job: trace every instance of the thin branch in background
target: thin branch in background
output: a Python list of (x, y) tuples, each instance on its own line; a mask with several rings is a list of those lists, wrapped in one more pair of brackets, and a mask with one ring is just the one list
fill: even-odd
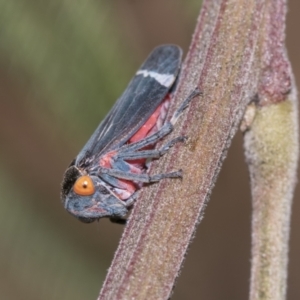
[[(203, 4), (192, 42), (184, 64), (173, 105), (173, 109), (197, 86), (202, 90), (203, 97), (192, 103), (186, 113), (180, 120), (171, 138), (186, 134), (189, 138), (185, 146), (177, 146), (165, 157), (152, 166), (153, 173), (162, 173), (182, 168), (184, 172), (183, 180), (166, 180), (145, 189), (134, 208), (123, 235), (99, 297), (99, 299), (168, 299), (173, 289), (174, 283), (180, 271), (186, 252), (194, 234), (197, 225), (201, 219), (210, 194), (229, 146), (249, 102), (256, 97), (261, 86), (264, 49), (269, 38), (266, 34), (265, 27), (269, 20), (278, 19), (278, 15), (273, 5), (285, 5), (285, 0), (223, 0), (215, 1), (205, 0)], [(284, 26), (284, 17), (278, 20), (279, 26)], [(275, 43), (272, 47), (282, 47), (281, 43)], [(296, 106), (291, 106), (291, 111)]]
[(285, 29), (286, 1), (266, 1), (264, 17), (261, 26), (260, 38), (262, 47), (260, 58), (260, 68), (261, 72), (258, 89), (257, 101), (248, 108), (246, 115), (252, 115), (248, 130), (245, 133), (245, 150), (250, 172), (253, 208), (252, 227), (252, 258), (250, 300), (267, 299), (277, 300), (285, 299), (286, 291), (289, 231), (290, 227), (291, 205), (296, 181), (298, 160), (298, 131), (297, 94), (292, 72), (286, 53), (285, 44)]

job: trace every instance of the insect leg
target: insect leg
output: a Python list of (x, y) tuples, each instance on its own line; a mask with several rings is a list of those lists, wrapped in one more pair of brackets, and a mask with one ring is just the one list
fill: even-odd
[(199, 95), (203, 93), (197, 88), (191, 92), (189, 96), (185, 99), (174, 113), (170, 121), (166, 123), (155, 133), (149, 136), (144, 139), (134, 143), (126, 145), (120, 148), (119, 153), (130, 152), (143, 148), (149, 145), (157, 143), (158, 141), (173, 131), (174, 126), (177, 121), (182, 113), (188, 106), (192, 99)]
[(113, 187), (120, 188), (120, 189), (124, 188), (123, 185), (122, 181), (118, 180), (115, 176), (111, 176), (110, 174), (103, 173), (105, 174), (100, 174), (100, 178), (106, 183)]
[(162, 156), (172, 147), (178, 142), (184, 142), (186, 138), (187, 137), (178, 137), (170, 141), (160, 149), (154, 150), (144, 150), (136, 152), (130, 152), (120, 153), (115, 156), (115, 158), (118, 162), (119, 159), (124, 160), (131, 160), (153, 158), (159, 158)]
[[(126, 208), (130, 210), (137, 199), (139, 194), (139, 191), (137, 191), (129, 198), (125, 201), (122, 201), (122, 203)], [(124, 225), (127, 223), (127, 219), (120, 218), (116, 217), (111, 217), (110, 220), (111, 222)]]
[(165, 178), (182, 178), (182, 171), (180, 168), (180, 170), (173, 172), (162, 174), (158, 174), (151, 176), (149, 176), (150, 181), (148, 182), (157, 182)]
[(136, 191), (134, 194), (123, 203), (126, 207), (127, 208), (131, 207), (137, 199), (139, 194), (139, 191)]
[(123, 153), (136, 151), (149, 145), (155, 144), (161, 139), (173, 131), (173, 125), (169, 122), (165, 124), (158, 131), (151, 135), (137, 142), (129, 144), (123, 146), (119, 149), (119, 153)]
[(129, 180), (134, 181), (138, 181), (146, 183), (156, 182), (162, 180), (160, 179), (169, 178), (181, 178), (182, 176), (182, 170), (181, 170), (174, 172), (163, 174), (159, 174), (151, 176), (147, 174), (138, 174), (127, 172), (120, 171), (115, 169), (104, 168), (100, 168), (99, 171), (99, 176), (103, 177), (103, 174), (106, 174), (116, 178)]
[(176, 110), (173, 115), (170, 121), (170, 122), (173, 126), (177, 121), (181, 114), (188, 106), (192, 99), (196, 97), (197, 96), (202, 95), (202, 93), (199, 89), (198, 87), (194, 89), (189, 95), (181, 104)]

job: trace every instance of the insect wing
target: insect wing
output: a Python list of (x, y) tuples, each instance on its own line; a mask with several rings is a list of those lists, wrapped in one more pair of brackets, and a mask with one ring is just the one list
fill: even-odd
[(104, 153), (119, 147), (128, 141), (134, 134), (148, 119), (163, 100), (173, 85), (180, 69), (182, 52), (178, 46), (172, 45), (166, 45), (155, 48), (152, 52), (131, 81), (122, 95), (117, 101), (106, 117), (101, 123), (77, 157), (75, 164), (89, 165), (90, 159), (95, 156), (99, 156)]

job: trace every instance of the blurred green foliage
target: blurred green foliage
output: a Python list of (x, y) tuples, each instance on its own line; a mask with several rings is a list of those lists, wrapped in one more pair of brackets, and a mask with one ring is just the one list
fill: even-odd
[[(0, 283), (1, 299), (95, 299), (99, 283), (99, 279), (104, 277), (104, 269), (101, 274), (101, 263), (94, 264), (90, 261), (83, 260), (80, 252), (70, 241), (66, 240), (57, 232), (57, 228), (53, 226), (51, 221), (35, 211), (33, 206), (28, 205), (28, 196), (25, 191), (14, 185), (7, 174), (0, 173), (0, 188), (1, 192), (0, 213), (1, 241), (1, 249), (0, 253), (1, 269), (3, 273)], [(89, 274), (89, 284), (82, 284), (81, 274)], [(80, 285), (80, 289), (75, 290)]]
[[(100, 254), (97, 262), (83, 253), (82, 246), (76, 243), (77, 237), (71, 237), (59, 228), (64, 224), (52, 218), (60, 219), (47, 201), (53, 201), (60, 206), (58, 190), (63, 168), (67, 167), (67, 162), (63, 163), (59, 174), (50, 187), (50, 176), (57, 176), (55, 171), (51, 168), (63, 161), (63, 145), (59, 145), (59, 140), (70, 136), (79, 138), (73, 144), (81, 143), (106, 113), (124, 86), (130, 71), (131, 60), (125, 58), (126, 47), (121, 45), (120, 31), (115, 28), (110, 5), (104, 1), (87, 0), (83, 1), (31, 1), (13, 0), (0, 2), (0, 60), (2, 72), (12, 86), (4, 93), (7, 82), (1, 81), (1, 105), (2, 119), (7, 135), (2, 132), (1, 139), (2, 146), (1, 157), (0, 191), (1, 243), (0, 261), (1, 265), (0, 299), (95, 299), (105, 275), (107, 265), (101, 265), (101, 261), (107, 261), (105, 254)], [(17, 132), (30, 124), (30, 128), (21, 134), (25, 139), (14, 144), (14, 139), (18, 139)], [(48, 161), (40, 171), (40, 175), (29, 170), (41, 165), (44, 160)], [(38, 155), (27, 148), (29, 143), (36, 150)], [(49, 156), (42, 148), (52, 148)], [(36, 127), (37, 132), (29, 130)], [(11, 150), (15, 147), (21, 151)], [(73, 159), (69, 152), (69, 160)], [(18, 95), (14, 96), (15, 88)]]
[[(15, 74), (21, 72), (33, 92), (41, 97), (46, 101), (49, 108), (58, 113), (72, 120), (78, 116), (78, 112), (89, 115), (92, 120), (104, 116), (111, 104), (111, 100), (116, 98), (121, 88), (125, 86), (125, 79), (128, 74), (130, 59), (125, 59), (125, 54), (120, 49), (121, 40), (118, 36), (119, 31), (115, 29), (111, 16), (112, 12), (107, 2), (94, 0), (78, 1), (43, 0), (27, 1), (17, 0), (7, 1), (0, 1), (0, 18), (1, 22), (0, 43), (2, 55), (9, 60), (10, 67)], [(90, 126), (85, 121), (80, 126)], [(101, 106), (101, 110), (94, 109)]]

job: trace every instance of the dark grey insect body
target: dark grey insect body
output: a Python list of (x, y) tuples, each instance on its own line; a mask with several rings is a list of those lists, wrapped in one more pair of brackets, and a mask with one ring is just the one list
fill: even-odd
[(108, 217), (115, 222), (124, 223), (125, 217), (136, 198), (138, 190), (146, 183), (156, 182), (166, 178), (177, 178), (182, 176), (180, 171), (152, 176), (148, 174), (147, 160), (158, 159), (168, 151), (175, 143), (184, 141), (184, 137), (178, 137), (167, 143), (159, 149), (155, 149), (156, 144), (173, 130), (174, 125), (182, 112), (193, 98), (200, 93), (198, 89), (192, 92), (188, 98), (179, 106), (170, 120), (166, 121), (167, 112), (176, 80), (180, 70), (182, 53), (180, 47), (173, 45), (165, 45), (156, 48), (149, 56), (131, 81), (121, 97), (117, 101), (113, 107), (86, 144), (65, 172), (62, 188), (61, 197), (66, 210), (82, 221), (88, 223), (103, 217)]

